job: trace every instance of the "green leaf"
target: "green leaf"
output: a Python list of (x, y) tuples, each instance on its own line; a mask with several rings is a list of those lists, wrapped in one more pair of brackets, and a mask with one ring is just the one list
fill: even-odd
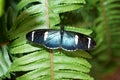
[[(92, 32), (92, 30), (88, 29), (75, 27), (71, 26), (65, 26), (65, 30), (70, 31), (81, 33), (86, 35), (90, 35)], [(53, 29), (60, 29), (59, 26), (54, 26), (56, 27), (50, 27)]]
[(11, 67), (11, 63), (9, 55), (7, 50), (7, 46), (5, 45), (3, 45), (0, 49), (0, 75), (1, 79), (3, 77), (9, 77), (10, 76), (9, 71), (8, 72), (10, 65)]
[(25, 45), (20, 45), (12, 48), (10, 49), (10, 53), (14, 54), (18, 54), (30, 52), (36, 51), (42, 49), (39, 47), (34, 47), (29, 44), (23, 44)]

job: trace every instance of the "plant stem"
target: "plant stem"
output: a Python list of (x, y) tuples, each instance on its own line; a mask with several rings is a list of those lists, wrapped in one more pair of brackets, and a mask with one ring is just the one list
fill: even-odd
[[(54, 70), (53, 57), (53, 53), (51, 49), (50, 50), (50, 64), (51, 72), (51, 76), (52, 80), (54, 80)], [(48, 0), (46, 0), (46, 4), (45, 2), (46, 6), (46, 23), (49, 29), (50, 27), (49, 14), (49, 13)]]
[(50, 28), (50, 24), (49, 17), (49, 11), (48, 7), (49, 9), (48, 4), (48, 0), (46, 0), (46, 23), (48, 28)]
[(108, 47), (108, 53), (111, 54), (112, 53), (111, 44), (110, 29), (110, 25), (109, 27), (107, 17), (104, 4), (104, 0), (100, 0), (101, 2), (102, 10), (104, 22), (104, 26), (106, 31), (106, 39)]
[(50, 62), (51, 70), (51, 74), (52, 80), (54, 80), (54, 70), (53, 57), (53, 53), (51, 49), (50, 51)]

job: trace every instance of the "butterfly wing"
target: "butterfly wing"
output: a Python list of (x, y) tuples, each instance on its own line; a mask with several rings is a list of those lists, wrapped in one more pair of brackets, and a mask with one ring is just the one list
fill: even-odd
[(75, 36), (74, 33), (68, 32), (69, 31), (64, 31), (63, 35), (62, 36), (62, 43), (61, 44), (63, 49), (69, 51), (76, 50), (77, 45), (75, 43), (75, 38), (74, 40)]
[(45, 46), (51, 49), (56, 49), (60, 47), (60, 43), (61, 39), (60, 31), (54, 30), (49, 30), (48, 33), (48, 37), (47, 35), (46, 40), (44, 44)]
[(77, 48), (79, 49), (88, 50), (92, 49), (96, 46), (96, 42), (90, 37), (86, 35), (78, 33), (75, 34), (78, 35), (78, 41)]
[(30, 32), (26, 35), (27, 40), (37, 44), (41, 44), (48, 48), (53, 49), (59, 48), (60, 44), (61, 37), (60, 36), (60, 31), (56, 30), (42, 29), (38, 29), (40, 30), (34, 30)]
[(40, 29), (38, 30), (34, 30), (26, 34), (26, 39), (31, 42), (38, 44), (44, 44), (44, 33), (49, 30), (45, 29)]
[(48, 48), (52, 49), (56, 49), (60, 47), (64, 49), (65, 50), (72, 51), (78, 49), (88, 50), (94, 48), (96, 44), (94, 40), (90, 37), (80, 33), (69, 31), (65, 31), (65, 29), (62, 35), (61, 32), (59, 30), (43, 29), (38, 29), (40, 30), (36, 30), (29, 32), (26, 36), (26, 37), (28, 40), (29, 41), (30, 41), (37, 44), (41, 44), (47, 47)]
[(69, 31), (64, 31), (62, 42), (62, 48), (68, 50), (74, 50), (78, 49), (87, 50), (94, 48), (95, 46), (96, 45), (94, 40), (90, 37), (86, 35), (80, 33)]

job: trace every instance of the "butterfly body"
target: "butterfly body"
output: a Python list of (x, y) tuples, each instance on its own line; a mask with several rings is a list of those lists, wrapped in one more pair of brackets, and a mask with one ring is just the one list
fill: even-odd
[(48, 48), (51, 49), (56, 49), (61, 48), (68, 51), (73, 51), (78, 49), (87, 50), (91, 49), (95, 47), (95, 41), (90, 37), (86, 35), (80, 33), (69, 31), (64, 30), (64, 26), (63, 28), (62, 26), (60, 30), (48, 29), (42, 29), (34, 30), (30, 32), (26, 35), (27, 40), (37, 44), (43, 45)]

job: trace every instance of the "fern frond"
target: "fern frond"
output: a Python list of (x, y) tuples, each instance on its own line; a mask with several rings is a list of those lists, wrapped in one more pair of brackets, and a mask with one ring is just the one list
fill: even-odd
[[(100, 17), (99, 19), (98, 17), (98, 26), (97, 24), (98, 28), (97, 26), (96, 31), (97, 34), (96, 39), (98, 43), (98, 47), (101, 46), (101, 48), (105, 48), (101, 50), (103, 51), (102, 52), (104, 52), (104, 49), (105, 50), (109, 50), (109, 52), (107, 52), (112, 54), (113, 51), (111, 50), (114, 50), (114, 47), (111, 47), (115, 44), (119, 44), (115, 42), (119, 42), (118, 40), (120, 39), (118, 38), (117, 37), (119, 34), (120, 33), (116, 31), (120, 30), (118, 26), (120, 25), (119, 23), (120, 15), (119, 17), (120, 11), (117, 9), (120, 8), (120, 5), (117, 4), (117, 0), (107, 0), (106, 2), (105, 0), (103, 4), (101, 1), (101, 5), (102, 3), (103, 5), (101, 9), (102, 12), (100, 13), (102, 13)], [(99, 44), (105, 44), (103, 43), (108, 44), (103, 46)], [(115, 37), (116, 36), (117, 39), (114, 39)], [(113, 56), (115, 54), (114, 52)], [(97, 48), (96, 50), (98, 50)], [(104, 53), (102, 53), (104, 54), (106, 53)], [(103, 8), (105, 9), (102, 9)], [(107, 35), (104, 35), (105, 34)], [(107, 47), (104, 47), (105, 46)]]
[(99, 8), (100, 12), (100, 16), (97, 18), (96, 23), (95, 31), (96, 33), (96, 37), (95, 37), (97, 44), (97, 46), (93, 53), (96, 57), (98, 60), (98, 65), (100, 61), (101, 62), (103, 63), (99, 64), (103, 66), (100, 68), (103, 68), (99, 71), (95, 73), (97, 74), (94, 76), (99, 75), (101, 75), (96, 73), (103, 73), (108, 71), (111, 67), (113, 67), (111, 68), (116, 67), (112, 65), (115, 64), (117, 66), (119, 66), (119, 64), (113, 60), (117, 58), (116, 56), (120, 56), (119, 54), (120, 50), (120, 44), (119, 46), (120, 41), (119, 41), (120, 39), (119, 34), (120, 36), (119, 30), (120, 32), (120, 27), (119, 29), (120, 23), (119, 24), (120, 16), (120, 10), (119, 12), (120, 4), (119, 6), (120, 2), (117, 0), (101, 0), (101, 6)]
[(10, 76), (9, 71), (8, 71), (11, 65), (11, 61), (8, 53), (7, 46), (6, 45), (2, 45), (4, 46), (0, 47), (0, 78), (5, 78), (6, 77), (10, 78)]
[[(83, 28), (79, 28), (71, 26), (65, 26), (65, 30), (70, 31), (81, 33), (86, 35), (90, 35), (92, 32), (92, 30)], [(54, 28), (54, 26), (50, 28), (55, 29), (60, 29), (60, 27), (56, 26)]]
[[(21, 54), (29, 52), (38, 51), (36, 50), (41, 50), (43, 48), (39, 47), (34, 47), (28, 44), (22, 44), (24, 45), (14, 46), (16, 47), (11, 47), (10, 52), (12, 54), (20, 54), (21, 52)], [(29, 48), (29, 49), (28, 50), (28, 48)]]
[[(33, 0), (25, 1), (27, 0), (22, 0), (18, 5), (18, 11), (21, 11), (17, 18), (16, 19), (14, 24), (11, 29), (7, 32), (7, 36), (9, 40), (15, 40), (10, 44), (9, 45), (9, 51), (11, 54), (13, 58), (13, 62), (10, 68), (10, 71), (13, 72), (20, 72), (22, 71), (27, 72), (16, 79), (18, 80), (51, 80), (51, 72), (50, 68), (51, 68), (50, 62), (50, 58), (49, 51), (48, 52), (45, 48), (34, 46), (32, 45), (27, 43), (27, 41), (25, 37), (28, 32), (34, 29), (47, 28), (46, 11), (45, 0)], [(54, 78), (57, 79), (63, 80), (64, 79), (68, 80), (69, 79), (75, 79), (92, 80), (93, 78), (88, 74), (90, 71), (91, 66), (89, 62), (85, 59), (83, 58), (91, 58), (91, 57), (87, 52), (83, 51), (75, 52), (75, 54), (71, 52), (70, 55), (68, 52), (64, 52), (59, 50), (55, 50), (53, 55), (54, 73), (55, 73)], [(49, 0), (49, 11), (50, 27), (54, 26), (59, 23), (60, 23), (59, 14), (60, 13), (66, 12), (77, 9), (83, 6), (84, 3), (85, 5), (85, 0), (69, 0), (71, 1), (63, 0)], [(87, 35), (91, 33), (93, 31), (89, 30), (81, 29), (78, 30), (78, 28), (72, 28), (73, 31), (81, 32), (87, 34)], [(71, 30), (71, 28), (68, 29)]]
[[(46, 77), (50, 76), (49, 77), (49, 78), (51, 77), (50, 74), (51, 74), (50, 71), (50, 64), (48, 52), (44, 51), (37, 51), (35, 52), (34, 52), (30, 54), (28, 54), (20, 58), (16, 59), (13, 63), (11, 67), (11, 71), (31, 71), (26, 74), (18, 78), (18, 80), (27, 79), (25, 80), (30, 79), (28, 80), (34, 79), (41, 78), (45, 76)], [(63, 56), (61, 52), (59, 55), (57, 51), (57, 53), (53, 53), (55, 54), (53, 60), (54, 58), (53, 64), (54, 62), (54, 69), (55, 75), (55, 79), (69, 78), (82, 79), (87, 79), (92, 78), (87, 74), (90, 70), (91, 66), (85, 59), (81, 58), (77, 58), (77, 57), (75, 58), (69, 57), (63, 54)], [(73, 61), (70, 61), (71, 60)]]

